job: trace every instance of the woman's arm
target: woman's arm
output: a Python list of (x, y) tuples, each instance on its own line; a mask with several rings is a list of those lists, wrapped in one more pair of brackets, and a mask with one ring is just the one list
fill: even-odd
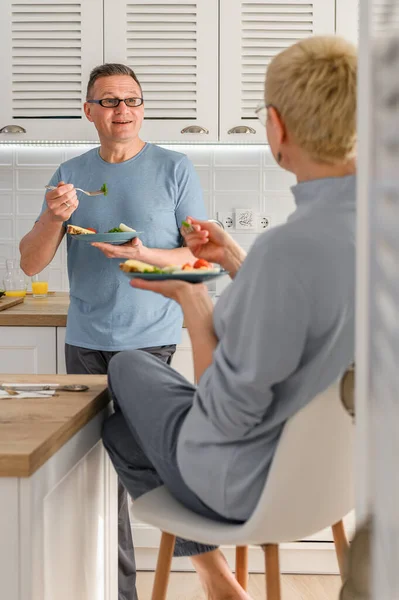
[(182, 289), (178, 296), (178, 300), (182, 308), (184, 317), (184, 321), (189, 333), (192, 346), (194, 367), (195, 379), (198, 382), (204, 372), (212, 362), (213, 358), (213, 353), (217, 345), (218, 341), (213, 328), (213, 304), (206, 286), (202, 284), (195, 284)]
[(241, 267), (247, 255), (247, 254), (232, 238), (230, 242), (227, 246), (226, 245), (222, 267), (229, 273), (231, 279), (234, 279), (238, 271)]
[(187, 223), (192, 226), (190, 229), (182, 225), (181, 232), (187, 245), (195, 257), (200, 258), (220, 264), (228, 273), (233, 280), (246, 257), (246, 253), (232, 237), (218, 225), (213, 222), (197, 220), (191, 217), (187, 217)]
[(139, 237), (132, 240), (122, 245), (117, 246), (108, 243), (94, 242), (91, 245), (102, 251), (106, 257), (110, 258), (131, 259), (139, 260), (159, 267), (164, 267), (170, 265), (182, 265), (186, 263), (192, 263), (196, 260), (189, 248), (183, 247), (168, 249), (151, 248), (144, 246)]

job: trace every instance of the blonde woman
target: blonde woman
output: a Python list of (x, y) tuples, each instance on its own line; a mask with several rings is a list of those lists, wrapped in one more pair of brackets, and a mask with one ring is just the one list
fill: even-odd
[[(294, 173), (298, 182), (292, 189), (297, 208), (285, 224), (261, 235), (247, 256), (228, 234), (214, 224), (190, 219), (195, 231), (183, 236), (194, 255), (223, 265), (233, 280), (214, 308), (204, 285), (176, 281), (156, 282), (134, 280), (133, 287), (162, 294), (180, 303), (192, 343), (197, 388), (153, 356), (137, 351), (121, 353), (110, 362), (109, 385), (119, 409), (105, 424), (103, 440), (121, 479), (133, 499), (164, 482), (171, 492), (192, 510), (216, 520), (245, 521), (252, 514), (261, 493), (283, 428), (287, 420), (341, 375), (354, 359), (356, 78), (357, 62), (355, 47), (338, 37), (315, 37), (297, 43), (275, 57), (267, 70), (264, 107), (258, 114), (264, 120), (271, 151), (280, 167)], [(237, 583), (218, 549), (179, 539), (174, 554), (190, 556), (211, 599), (245, 599), (249, 597)]]

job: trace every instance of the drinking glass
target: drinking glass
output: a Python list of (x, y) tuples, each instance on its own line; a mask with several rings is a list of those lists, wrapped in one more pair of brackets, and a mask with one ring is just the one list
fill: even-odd
[(46, 298), (48, 294), (48, 270), (46, 269), (41, 272), (31, 277), (32, 293), (34, 298)]

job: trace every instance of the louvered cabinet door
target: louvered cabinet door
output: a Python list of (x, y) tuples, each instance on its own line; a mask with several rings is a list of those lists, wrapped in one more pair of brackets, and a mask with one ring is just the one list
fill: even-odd
[(105, 62), (121, 62), (129, 65), (136, 73), (142, 86), (145, 103), (145, 117), (141, 135), (146, 141), (210, 142), (218, 140), (218, 0), (104, 0), (105, 16)]
[(275, 55), (295, 42), (315, 34), (334, 34), (335, 24), (335, 0), (220, 0), (220, 138), (222, 142), (263, 143), (267, 140), (265, 130), (254, 113), (258, 104), (263, 101), (263, 92), (266, 67)]
[(97, 136), (93, 125), (87, 121), (83, 112), (83, 105), (89, 73), (93, 67), (103, 62), (103, 29), (102, 0), (1, 0), (0, 45), (2, 59), (1, 78), (0, 128), (18, 126), (25, 129), (27, 133), (0, 133), (0, 141), (65, 140), (96, 140)]

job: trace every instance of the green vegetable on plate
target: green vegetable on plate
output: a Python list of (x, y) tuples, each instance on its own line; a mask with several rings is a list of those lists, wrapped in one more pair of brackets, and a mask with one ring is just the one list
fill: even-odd
[(163, 274), (166, 272), (161, 268), (155, 267), (152, 269), (145, 269), (144, 268), (143, 273), (153, 273), (151, 274), (159, 273)]
[(128, 233), (137, 231), (128, 226), (123, 223), (120, 223), (119, 227), (112, 228), (112, 229), (107, 232), (108, 233), (114, 233), (119, 232)]

